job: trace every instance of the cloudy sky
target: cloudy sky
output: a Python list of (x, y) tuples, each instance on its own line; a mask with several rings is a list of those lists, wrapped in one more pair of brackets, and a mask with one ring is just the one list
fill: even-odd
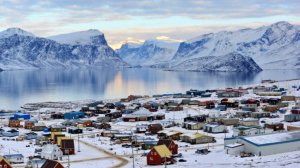
[(104, 33), (109, 43), (113, 48), (117, 48), (126, 41), (141, 42), (146, 39), (160, 39), (174, 41), (179, 41), (186, 40), (205, 33), (223, 30), (234, 30), (247, 27), (256, 27), (284, 20), (296, 24), (300, 23), (300, 12), (299, 8), (300, 4), (300, 0), (199, 0), (0, 0), (0, 31), (12, 27), (19, 27), (35, 34), (35, 35), (44, 37), (64, 33), (92, 29), (98, 29)]

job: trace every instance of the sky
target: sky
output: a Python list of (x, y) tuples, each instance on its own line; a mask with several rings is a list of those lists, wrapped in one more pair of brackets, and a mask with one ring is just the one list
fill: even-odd
[(160, 39), (166, 41), (184, 41), (198, 36), (202, 34), (226, 30), (235, 30), (243, 28), (253, 28), (274, 23), (280, 21), (287, 21), (294, 24), (300, 24), (300, 0), (196, 0), (0, 0), (0, 31), (4, 30), (11, 27), (18, 27), (42, 37), (46, 37), (54, 35), (91, 29), (97, 29), (105, 34), (106, 39), (111, 47), (116, 49), (126, 42), (135, 42), (139, 43), (149, 39)]

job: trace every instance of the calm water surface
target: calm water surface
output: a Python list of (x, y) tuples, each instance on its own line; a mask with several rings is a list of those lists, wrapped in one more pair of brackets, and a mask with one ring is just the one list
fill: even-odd
[(258, 83), (263, 79), (272, 79), (279, 80), (300, 78), (300, 71), (292, 70), (266, 70), (256, 74), (230, 73), (194, 72), (182, 72), (164, 71), (152, 69), (126, 69), (120, 70), (106, 69), (81, 70), (34, 70), (6, 71), (0, 72), (0, 109), (19, 109), (20, 106), (26, 103), (48, 101), (65, 101), (89, 99), (93, 99), (98, 100), (105, 99), (126, 97), (130, 94), (150, 95), (164, 93), (173, 93), (184, 92), (190, 89), (212, 89), (237, 86), (241, 85)]

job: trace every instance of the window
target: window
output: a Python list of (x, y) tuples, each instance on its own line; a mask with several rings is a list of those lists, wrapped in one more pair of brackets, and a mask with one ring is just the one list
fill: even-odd
[(156, 151), (155, 153), (154, 151), (154, 155), (157, 155)]
[(150, 160), (153, 160), (152, 156), (151, 158), (150, 156)]

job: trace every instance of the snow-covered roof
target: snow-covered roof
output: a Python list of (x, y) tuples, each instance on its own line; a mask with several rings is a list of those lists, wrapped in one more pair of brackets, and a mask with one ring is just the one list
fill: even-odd
[(129, 114), (124, 117), (128, 117), (126, 118), (131, 117), (140, 117), (147, 116), (145, 117), (150, 116), (153, 114), (147, 110), (148, 109), (142, 108), (137, 111), (133, 113)]
[(284, 143), (292, 141), (300, 141), (300, 131), (293, 131), (289, 132), (277, 133), (272, 134), (262, 135), (255, 136), (243, 137), (241, 138), (247, 141), (256, 145), (267, 145), (279, 143)]
[(233, 148), (241, 146), (245, 145), (244, 144), (234, 143), (232, 144), (225, 145), (227, 146), (225, 147)]

